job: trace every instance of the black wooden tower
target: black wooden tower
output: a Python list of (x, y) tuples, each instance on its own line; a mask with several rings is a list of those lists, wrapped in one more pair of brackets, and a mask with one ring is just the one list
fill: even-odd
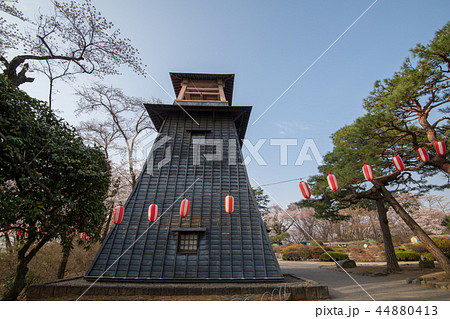
[[(174, 105), (154, 104), (145, 105), (159, 134), (136, 185), (125, 204), (123, 221), (112, 228), (84, 278), (88, 280), (162, 282), (237, 282), (284, 281), (250, 186), (241, 150), (252, 106), (231, 106), (234, 80), (234, 74), (204, 74), (170, 73), (176, 96)], [(147, 219), (148, 206), (155, 201), (159, 208), (160, 219), (152, 224)], [(234, 198), (234, 213), (226, 214), (224, 207), (224, 197), (230, 193)], [(189, 216), (180, 218), (180, 202), (187, 197), (191, 203)]]

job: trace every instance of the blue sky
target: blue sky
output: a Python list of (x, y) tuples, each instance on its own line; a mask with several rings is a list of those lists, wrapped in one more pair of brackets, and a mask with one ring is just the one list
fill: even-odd
[[(322, 156), (332, 149), (330, 134), (363, 114), (362, 101), (371, 91), (376, 80), (388, 77), (398, 70), (411, 48), (420, 42), (426, 44), (449, 19), (450, 1), (379, 0), (373, 6), (272, 108), (255, 123), (251, 125), (276, 98), (288, 87), (372, 4), (374, 0), (309, 1), (144, 1), (92, 0), (93, 4), (138, 48), (149, 73), (169, 92), (174, 95), (168, 72), (235, 73), (233, 105), (252, 105), (253, 109), (246, 137), (254, 144), (261, 138), (267, 139), (260, 152), (268, 165), (260, 167), (254, 160), (247, 166), (249, 177), (263, 184), (313, 175), (317, 172), (317, 162), (308, 160), (301, 166), (294, 165), (305, 139), (313, 139)], [(152, 79), (141, 77), (125, 69), (123, 75), (104, 79), (104, 81), (120, 87), (129, 95), (161, 98), (164, 103), (173, 103), (173, 96), (169, 97)], [(59, 84), (55, 105), (69, 123), (76, 124), (81, 119), (74, 116), (76, 101), (71, 87), (97, 80), (85, 77), (70, 85)], [(283, 206), (302, 198), (296, 181), (267, 187), (267, 191)], [(279, 147), (270, 145), (269, 140), (279, 138), (298, 139), (298, 145), (288, 147), (288, 166), (280, 165)], [(45, 99), (47, 87), (44, 79), (21, 87), (34, 96)], [(21, 0), (25, 13), (36, 12), (36, 3), (45, 11), (50, 1)]]

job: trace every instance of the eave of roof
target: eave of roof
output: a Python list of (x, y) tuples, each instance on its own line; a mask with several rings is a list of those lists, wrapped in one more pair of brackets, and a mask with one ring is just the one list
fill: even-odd
[[(208, 107), (201, 105), (184, 105), (183, 108), (187, 113), (195, 115), (196, 112), (216, 112), (218, 113), (225, 112), (233, 115), (238, 136), (242, 147), (242, 140), (244, 139), (250, 116), (252, 106), (214, 106)], [(165, 119), (170, 113), (177, 112), (184, 112), (177, 104), (145, 104), (143, 105), (145, 106), (152, 121), (157, 131), (160, 132), (161, 127)]]

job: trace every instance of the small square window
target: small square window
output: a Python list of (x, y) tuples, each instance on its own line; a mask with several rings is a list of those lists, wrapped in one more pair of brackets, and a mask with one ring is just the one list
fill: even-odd
[(178, 235), (178, 247), (177, 251), (181, 253), (197, 253), (198, 249), (198, 232), (179, 232)]

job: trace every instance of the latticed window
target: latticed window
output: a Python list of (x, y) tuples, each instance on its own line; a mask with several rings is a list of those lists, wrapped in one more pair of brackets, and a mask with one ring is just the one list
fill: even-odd
[(178, 252), (183, 253), (197, 253), (198, 249), (198, 232), (179, 232), (178, 235)]
[(198, 232), (179, 232), (178, 235), (178, 252), (181, 253), (196, 253), (198, 250)]

